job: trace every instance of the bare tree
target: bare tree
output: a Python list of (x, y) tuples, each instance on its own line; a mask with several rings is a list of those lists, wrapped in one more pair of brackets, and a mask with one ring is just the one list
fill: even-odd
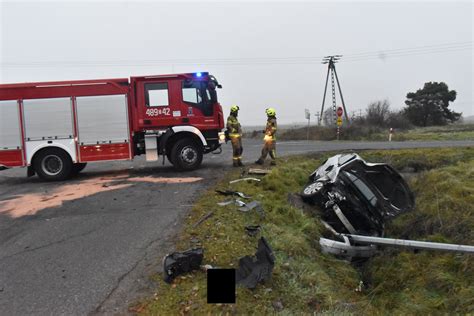
[(335, 114), (332, 108), (329, 108), (325, 110), (323, 114), (323, 122), (325, 126), (334, 126), (335, 124)]
[(390, 113), (390, 104), (388, 100), (384, 100), (382, 101), (376, 101), (369, 104), (366, 109), (366, 119), (368, 124), (374, 126), (382, 126), (380, 127), (386, 126)]

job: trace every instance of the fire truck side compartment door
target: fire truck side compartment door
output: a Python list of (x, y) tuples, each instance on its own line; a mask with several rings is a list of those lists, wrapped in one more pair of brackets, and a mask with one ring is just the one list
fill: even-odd
[(70, 96), (60, 98), (30, 99), (23, 100), (24, 127), (25, 135), (25, 140), (27, 163), (30, 164), (35, 153), (44, 148), (49, 147), (58, 147), (66, 151), (70, 156), (73, 162), (76, 162), (76, 148), (74, 138), (73, 125), (72, 104)]
[(128, 114), (127, 95), (118, 95), (82, 96), (76, 98), (77, 123), (78, 129), (79, 158), (81, 162), (91, 161), (131, 159), (130, 136)]
[(23, 165), (23, 153), (21, 137), (21, 132), (19, 111), (18, 100), (12, 100), (10, 101), (0, 101), (0, 166), (10, 167), (21, 166)]

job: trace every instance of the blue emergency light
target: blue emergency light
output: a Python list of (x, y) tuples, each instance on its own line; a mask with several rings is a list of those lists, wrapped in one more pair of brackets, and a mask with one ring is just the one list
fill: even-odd
[(202, 77), (202, 73), (200, 72), (198, 72), (194, 75), (197, 75), (195, 76), (199, 78)]

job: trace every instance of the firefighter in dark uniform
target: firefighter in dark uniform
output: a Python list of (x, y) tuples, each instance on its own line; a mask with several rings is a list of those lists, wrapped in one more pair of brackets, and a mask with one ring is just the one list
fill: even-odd
[(233, 151), (233, 166), (236, 167), (243, 166), (241, 160), (241, 156), (243, 151), (242, 144), (242, 131), (241, 126), (237, 118), (239, 109), (238, 105), (233, 105), (230, 110), (230, 114), (227, 120), (227, 131), (232, 145)]
[(276, 134), (277, 128), (276, 111), (272, 108), (266, 109), (267, 118), (267, 122), (265, 130), (263, 131), (265, 134), (264, 141), (264, 145), (261, 153), (261, 157), (255, 162), (258, 164), (263, 165), (266, 158), (269, 153), (271, 160), (271, 165), (276, 165)]

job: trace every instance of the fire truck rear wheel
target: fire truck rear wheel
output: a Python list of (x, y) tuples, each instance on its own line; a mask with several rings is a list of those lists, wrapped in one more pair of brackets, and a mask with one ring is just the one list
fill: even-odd
[(201, 165), (203, 157), (203, 151), (201, 146), (191, 139), (186, 138), (180, 140), (176, 142), (172, 148), (171, 153), (171, 160), (175, 168), (179, 170), (186, 171), (197, 169)]
[(39, 177), (43, 180), (48, 181), (58, 181), (66, 179), (70, 176), (72, 171), (73, 165), (72, 161), (70, 157), (64, 150), (57, 148), (48, 148), (50, 149), (45, 149), (36, 154), (33, 163), (34, 168)]

